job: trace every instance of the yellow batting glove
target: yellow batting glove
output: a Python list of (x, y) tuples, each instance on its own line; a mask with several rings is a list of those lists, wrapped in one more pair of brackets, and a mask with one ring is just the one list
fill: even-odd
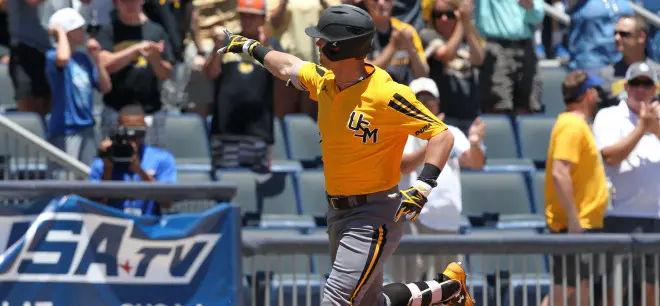
[(433, 187), (421, 181), (416, 181), (412, 187), (388, 196), (391, 198), (400, 198), (401, 202), (394, 216), (394, 221), (397, 222), (402, 216), (406, 215), (410, 216), (410, 220), (413, 221), (417, 219), (427, 201), (427, 197)]
[(232, 34), (231, 32), (226, 29), (224, 29), (225, 34), (228, 38), (228, 43), (225, 47), (221, 48), (217, 51), (218, 54), (233, 53), (246, 53), (253, 57), (252, 52), (256, 46), (260, 44), (258, 41), (244, 37), (244, 36)]

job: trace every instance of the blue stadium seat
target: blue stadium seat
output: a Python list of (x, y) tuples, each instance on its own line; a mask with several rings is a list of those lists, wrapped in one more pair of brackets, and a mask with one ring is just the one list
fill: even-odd
[(551, 134), (556, 118), (556, 117), (537, 115), (525, 115), (517, 117), (518, 132), (522, 156), (524, 158), (530, 159), (538, 163), (544, 163), (547, 157), (547, 153)]
[(272, 149), (272, 160), (284, 160), (288, 159), (288, 155), (286, 149), (286, 141), (284, 135), (282, 124), (281, 120), (276, 117), (273, 120), (273, 129), (274, 143)]
[(14, 90), (8, 71), (8, 65), (0, 64), (0, 110), (15, 109), (16, 105), (14, 98)]
[(320, 137), (319, 130), (316, 122), (309, 116), (305, 114), (290, 114), (285, 116), (284, 121), (284, 127), (285, 135), (288, 140), (288, 150), (291, 159), (300, 161), (304, 164), (310, 164), (315, 165), (321, 156)]
[(237, 193), (233, 202), (240, 207), (244, 215), (245, 225), (274, 228), (279, 227), (314, 227), (313, 221), (308, 218), (304, 218), (298, 214), (299, 211), (296, 193), (294, 186), (295, 183), (293, 174), (287, 173), (282, 173), (256, 174), (247, 170), (224, 170), (219, 173), (219, 181), (228, 181), (234, 183), (238, 186)]
[(482, 118), (483, 122), (487, 125), (486, 134), (484, 140), (484, 144), (486, 148), (487, 163), (494, 159), (515, 159), (520, 157), (513, 125), (509, 116), (503, 115), (483, 115)]
[(555, 116), (564, 111), (565, 111), (565, 105), (563, 101), (562, 88), (562, 84), (567, 72), (566, 68), (560, 67), (542, 67), (539, 71), (543, 84), (541, 99), (541, 103), (545, 106), (545, 114), (551, 116)]
[[(532, 214), (532, 207), (524, 173), (506, 172), (501, 173), (493, 172), (463, 172), (460, 178), (462, 191), (463, 209), (462, 214), (472, 219), (484, 218), (483, 221), (500, 221), (493, 224), (500, 228), (536, 228), (545, 225), (540, 217)], [(498, 214), (498, 220), (489, 220), (483, 213)], [(487, 226), (491, 224), (487, 223), (483, 225), (473, 224), (477, 226)]]
[[(217, 204), (213, 199), (196, 199), (194, 200), (186, 200), (176, 201), (171, 209), (166, 213), (197, 213), (205, 211)], [(210, 182), (213, 181), (209, 172), (187, 172), (177, 171), (177, 183), (203, 183)]]
[(534, 173), (533, 182), (533, 186), (534, 202), (535, 214), (544, 214), (545, 206), (545, 183), (546, 173), (542, 171)]
[(310, 170), (299, 173), (301, 206), (303, 214), (319, 218), (325, 218), (328, 208), (325, 185), (325, 179), (323, 171)]
[(211, 163), (210, 148), (204, 122), (200, 116), (196, 114), (184, 114), (182, 115), (168, 115), (165, 121), (165, 126), (161, 141), (166, 149), (174, 155), (177, 165), (180, 170), (202, 171), (210, 171), (211, 167)]

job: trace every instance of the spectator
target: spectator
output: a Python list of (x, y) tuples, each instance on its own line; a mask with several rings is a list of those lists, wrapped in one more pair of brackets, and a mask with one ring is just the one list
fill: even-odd
[(543, 0), (482, 0), (476, 2), (476, 24), (480, 35), (486, 38), (485, 53), (484, 61), (480, 71), (479, 88), (481, 106), (484, 113), (528, 113), (540, 111), (540, 77), (538, 71), (538, 61), (535, 51), (535, 44), (533, 38), (533, 29), (544, 19)]
[(114, 11), (114, 7), (113, 3), (117, 0), (112, 1), (106, 0), (90, 0), (88, 5), (84, 5), (80, 8), (80, 12), (86, 20), (87, 24), (93, 27), (94, 26), (110, 25), (112, 22)]
[[(447, 125), (454, 136), (454, 145), (448, 162), (438, 178), (438, 185), (429, 195), (427, 203), (416, 221), (409, 221), (404, 224), (404, 234), (412, 235), (437, 234), (457, 234), (460, 226), (460, 217), (462, 206), (460, 178), (460, 167), (475, 169), (482, 169), (484, 165), (484, 149), (482, 143), (486, 130), (486, 126), (480, 119), (476, 119), (470, 128), (468, 137), (456, 127)], [(397, 281), (412, 282), (428, 278), (422, 275), (431, 267), (435, 267), (435, 271), (439, 271), (449, 263), (453, 261), (457, 261), (456, 256), (442, 256), (436, 255), (433, 263), (427, 262), (420, 257), (415, 260), (406, 260), (400, 256), (393, 260), (401, 262), (393, 264), (392, 276)], [(427, 141), (419, 139), (413, 136), (408, 136), (401, 165), (402, 175), (400, 186), (407, 186), (416, 180), (421, 171), (426, 150)], [(413, 81), (410, 86), (419, 101), (435, 114), (439, 112), (440, 100), (438, 88), (433, 80), (426, 78), (421, 78)], [(439, 114), (438, 119), (443, 120), (444, 114)]]
[(607, 97), (604, 106), (612, 106), (617, 104), (621, 99), (625, 99), (625, 91), (624, 89), (626, 72), (632, 63), (639, 62), (645, 62), (656, 71), (660, 71), (660, 65), (646, 56), (645, 49), (649, 30), (648, 25), (644, 19), (640, 16), (624, 16), (617, 22), (615, 30), (615, 41), (617, 50), (622, 54), (621, 60), (602, 69), (599, 73), (605, 82), (603, 88)]
[[(660, 62), (660, 28), (654, 26), (650, 26), (648, 38), (648, 54), (650, 58), (657, 62)], [(660, 1), (654, 0), (641, 0), (641, 1), (646, 9), (656, 14), (656, 15), (660, 15)]]
[(46, 74), (52, 94), (52, 110), (48, 125), (48, 137), (53, 144), (70, 155), (86, 163), (90, 163), (94, 157), (97, 143), (94, 137), (93, 96), (92, 91), (94, 87), (104, 93), (111, 89), (110, 77), (104, 67), (99, 64), (100, 45), (94, 38), (87, 40), (88, 55), (78, 49), (86, 41), (85, 20), (74, 8), (65, 8), (57, 11), (49, 20), (49, 32), (57, 42), (57, 47), (48, 51), (46, 55)]
[[(170, 152), (144, 144), (144, 138), (147, 131), (145, 123), (145, 113), (140, 105), (125, 105), (121, 110), (118, 123), (120, 127), (117, 134), (111, 138), (107, 138), (101, 142), (98, 157), (93, 160), (89, 177), (89, 181), (119, 181), (176, 183), (177, 177), (177, 172), (174, 158)], [(171, 203), (137, 200), (120, 200), (112, 199), (106, 202), (109, 206), (119, 209), (123, 209), (125, 213), (133, 215), (161, 215), (161, 209), (170, 207)]]
[[(617, 105), (600, 110), (595, 119), (593, 129), (598, 147), (606, 165), (606, 172), (616, 191), (616, 197), (606, 215), (605, 222), (605, 231), (613, 233), (660, 233), (660, 123), (659, 119), (660, 103), (654, 97), (657, 88), (658, 74), (647, 62), (638, 62), (631, 65), (627, 72), (627, 81), (625, 88), (628, 97)], [(646, 273), (647, 282), (645, 288), (647, 305), (653, 305), (656, 297), (653, 282), (653, 256), (647, 256), (646, 266), (641, 266), (641, 258), (634, 258), (633, 267), (624, 268), (624, 272), (634, 268), (637, 284), (642, 280), (641, 272)], [(630, 284), (626, 279), (622, 284)], [(624, 265), (629, 264), (626, 259)]]
[(0, 0), (0, 64), (9, 64), (9, 49), (10, 45), (9, 26), (7, 12), (7, 0)]
[(129, 104), (139, 103), (147, 114), (146, 119), (147, 125), (150, 130), (146, 142), (151, 145), (159, 145), (158, 134), (164, 124), (165, 116), (162, 107), (160, 82), (169, 78), (174, 60), (174, 56), (166, 33), (161, 26), (149, 20), (142, 12), (143, 0), (115, 0), (117, 11), (111, 24), (102, 26), (97, 34), (97, 38), (103, 49), (100, 54), (101, 61), (110, 74), (112, 81), (112, 90), (104, 96), (104, 106), (101, 116), (102, 133), (104, 137), (112, 134), (116, 131), (117, 125), (118, 110)]
[[(9, 18), (9, 29), (11, 41), (9, 72), (14, 88), (18, 111), (26, 112), (34, 112), (44, 116), (50, 112), (50, 91), (44, 68), (46, 65), (45, 52), (51, 48), (51, 43), (47, 29), (48, 20), (53, 13), (59, 9), (72, 6), (67, 1), (45, 0), (7, 0), (7, 14)], [(91, 0), (82, 0), (83, 3), (87, 3)]]
[(421, 41), (417, 32), (412, 26), (401, 21), (395, 18), (391, 17), (393, 8), (394, 0), (365, 0), (365, 4), (374, 21), (376, 26), (377, 34), (373, 41), (372, 51), (367, 57), (374, 65), (386, 70), (391, 76), (394, 81), (405, 84), (410, 83), (413, 79), (427, 76), (429, 71)]
[(584, 70), (593, 75), (605, 66), (619, 61), (621, 57), (620, 53), (616, 50), (614, 35), (616, 22), (623, 16), (633, 16), (634, 12), (626, 0), (569, 0), (567, 11), (571, 19), (568, 37), (568, 48), (570, 56), (568, 67), (572, 70)]
[(442, 111), (446, 117), (443, 122), (459, 128), (463, 133), (467, 133), (479, 111), (477, 96), (478, 67), (483, 63), (483, 51), (481, 43), (472, 22), (473, 0), (463, 0), (459, 6), (452, 5), (457, 1), (441, 0), (435, 0), (430, 19), (433, 29), (424, 29), (420, 33), (427, 57), (430, 70), (429, 75), (435, 82), (439, 88), (439, 93), (443, 100)]
[[(605, 173), (593, 135), (587, 121), (594, 113), (598, 98), (596, 87), (602, 85), (602, 80), (591, 76), (582, 71), (574, 71), (567, 75), (561, 87), (567, 111), (559, 115), (552, 130), (546, 164), (545, 195), (545, 210), (547, 223), (551, 234), (569, 234), (601, 232), (603, 225), (603, 217), (609, 198)], [(568, 296), (569, 305), (589, 306), (589, 267), (585, 262), (576, 267), (576, 256), (555, 255), (553, 259), (553, 268), (554, 284), (550, 293), (557, 304), (564, 300), (564, 293)], [(576, 302), (576, 272), (581, 279), (580, 284), (581, 300)], [(549, 305), (549, 295), (543, 301), (544, 306)], [(567, 288), (563, 288), (563, 280), (567, 281)], [(569, 271), (567, 275), (562, 272)]]
[[(261, 65), (250, 57), (242, 57), (234, 53), (220, 54), (214, 51), (207, 60), (205, 71), (208, 78), (212, 79), (215, 85), (215, 99), (213, 105), (213, 117), (211, 125), (211, 142), (214, 168), (223, 168), (246, 167), (261, 172), (268, 171), (270, 162), (269, 146), (273, 143), (273, 99), (274, 77)], [(278, 41), (266, 37), (263, 29), (266, 11), (263, 1), (254, 0), (252, 1), (240, 1), (237, 10), (239, 14), (243, 36), (260, 41), (264, 45), (279, 49)], [(215, 50), (224, 47), (226, 36), (222, 29), (218, 27), (214, 30)]]
[[(552, 18), (551, 22), (544, 22), (541, 28), (537, 29), (534, 34), (535, 36), (536, 48), (537, 56), (540, 58), (546, 58), (551, 55), (546, 54), (546, 49), (543, 43), (543, 32), (547, 31), (551, 31), (551, 45), (553, 49), (553, 55), (559, 59), (563, 64), (570, 58), (567, 50), (563, 45), (563, 41), (565, 33), (565, 28)], [(551, 4), (553, 8), (560, 12), (565, 13), (566, 8), (565, 5), (566, 0), (545, 0), (545, 2)], [(551, 25), (549, 30), (544, 27), (547, 25)]]
[[(267, 0), (267, 6), (269, 13), (268, 19), (273, 37), (279, 40), (284, 51), (310, 62), (318, 62), (318, 50), (315, 45), (315, 40), (304, 33), (306, 27), (316, 25), (323, 10), (329, 6), (340, 3), (336, 0)], [(318, 104), (311, 100), (307, 94), (292, 87), (283, 86), (284, 82), (276, 80), (276, 95), (279, 99), (274, 105), (275, 115), (282, 119), (288, 113), (304, 113), (316, 118), (318, 110)]]
[(425, 27), (425, 23), (422, 14), (422, 2), (426, 0), (396, 0), (393, 9), (392, 14), (396, 19), (400, 20), (405, 23), (411, 25), (419, 32)]

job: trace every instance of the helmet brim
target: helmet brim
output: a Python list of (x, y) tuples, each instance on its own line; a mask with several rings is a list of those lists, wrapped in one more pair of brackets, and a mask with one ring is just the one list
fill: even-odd
[(328, 40), (326, 36), (315, 26), (310, 26), (305, 29), (305, 33), (309, 36), (313, 38), (317, 38), (321, 39)]

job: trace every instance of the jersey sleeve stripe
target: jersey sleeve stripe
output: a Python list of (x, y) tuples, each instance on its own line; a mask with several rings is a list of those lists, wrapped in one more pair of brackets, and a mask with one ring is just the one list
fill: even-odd
[(351, 296), (349, 301), (350, 305), (354, 305), (355, 298), (359, 295), (360, 291), (367, 282), (374, 270), (383, 252), (383, 250), (387, 241), (386, 237), (387, 235), (387, 230), (384, 224), (375, 231), (370, 249), (367, 257), (367, 261), (360, 277), (358, 280), (357, 285)]
[(317, 65), (315, 66), (317, 74), (322, 77), (324, 76), (326, 72), (322, 68)]
[(388, 103), (388, 107), (389, 107), (402, 114), (416, 119), (435, 124), (437, 124), (437, 121), (431, 120), (429, 120), (427, 116), (422, 116), (411, 111), (398, 104), (393, 100), (392, 100)]
[(417, 108), (415, 106), (402, 96), (397, 93), (393, 96), (395, 100), (399, 102), (403, 105), (408, 108), (414, 113), (419, 115), (425, 118), (426, 120), (424, 121), (426, 121), (437, 124), (439, 123), (437, 120), (427, 115), (423, 112)]

